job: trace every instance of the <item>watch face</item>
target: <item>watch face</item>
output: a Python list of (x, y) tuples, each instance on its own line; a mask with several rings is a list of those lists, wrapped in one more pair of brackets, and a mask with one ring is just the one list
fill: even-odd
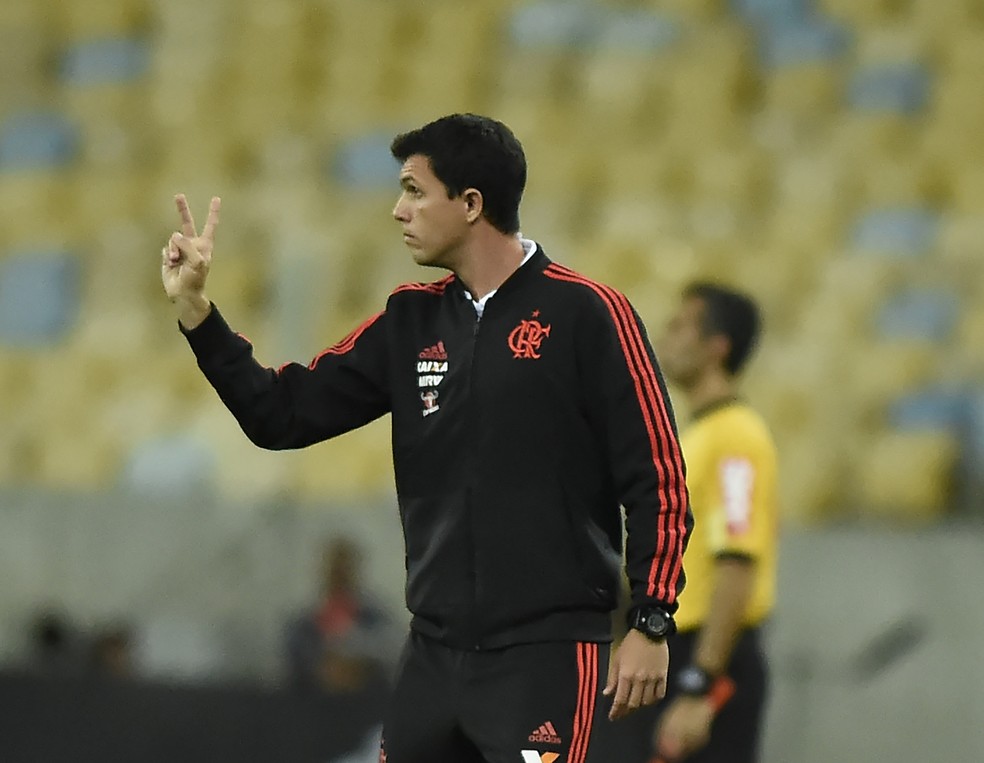
[(705, 692), (707, 680), (702, 671), (692, 667), (689, 667), (682, 670), (678, 677), (679, 688), (685, 693), (701, 694)]
[(667, 629), (667, 625), (666, 618), (655, 612), (648, 615), (645, 622), (646, 630), (651, 634), (659, 636), (664, 635)]

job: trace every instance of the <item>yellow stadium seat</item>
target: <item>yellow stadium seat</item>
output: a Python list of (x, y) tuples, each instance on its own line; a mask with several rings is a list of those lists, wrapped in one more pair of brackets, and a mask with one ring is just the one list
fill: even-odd
[[(34, 390), (36, 375), (34, 360), (36, 354), (29, 349), (0, 348), (0, 420), (7, 422), (19, 412), (23, 412), (25, 408), (30, 402)], [(0, 425), (0, 431), (5, 428)]]
[(847, 112), (840, 114), (833, 124), (829, 146), (837, 161), (847, 164), (853, 164), (864, 161), (876, 156), (904, 156), (917, 150), (919, 131), (918, 123), (901, 114)]
[(3, 209), (4, 221), (0, 228), (0, 252), (26, 247), (49, 246), (64, 246), (70, 244), (76, 237), (73, 227), (64, 217), (64, 209), (69, 200), (66, 182), (67, 171), (11, 172), (0, 173), (0, 209)]
[(820, 0), (819, 4), (822, 10), (836, 18), (863, 27), (874, 27), (894, 18), (903, 7), (903, 0)]
[(864, 30), (863, 34), (858, 36), (854, 53), (854, 64), (860, 66), (872, 66), (910, 62), (926, 61), (931, 54), (931, 47), (919, 27), (903, 19)]
[[(50, 39), (43, 29), (26, 23), (17, 23), (7, 26), (0, 19), (0, 70), (5, 74), (0, 79), (0, 123), (14, 111), (47, 106), (54, 95), (49, 76), (50, 60), (52, 53)], [(7, 5), (32, 5), (29, 3), (8, 3)]]
[(634, 139), (651, 142), (658, 135), (667, 115), (661, 108), (668, 96), (665, 72), (672, 52), (656, 54), (605, 48), (586, 55), (581, 66), (574, 68), (572, 85), (578, 120), (602, 126), (607, 140), (617, 146)]
[(305, 500), (320, 499), (349, 500), (391, 491), (393, 487), (392, 458), (390, 447), (388, 417), (366, 427), (349, 433), (337, 439), (297, 453), (293, 459), (291, 483), (298, 498)]
[(40, 453), (37, 478), (47, 488), (87, 491), (103, 490), (111, 487), (117, 475), (120, 464), (120, 455), (114, 446), (101, 438), (94, 437), (90, 430), (71, 427), (59, 427), (46, 430)]
[(964, 263), (977, 268), (984, 257), (984, 212), (979, 205), (976, 211), (968, 213), (950, 212), (942, 216), (939, 234), (938, 252), (945, 261), (955, 263)]
[(767, 156), (750, 146), (739, 145), (730, 149), (708, 150), (699, 153), (695, 158), (695, 194), (707, 201), (721, 201), (739, 204), (744, 208), (753, 208), (760, 205), (767, 192), (771, 174)]
[(0, 4), (0, 29), (29, 29), (33, 31), (47, 31), (50, 24), (62, 4), (61, 0), (36, 0), (36, 2), (9, 2)]
[(746, 37), (741, 30), (730, 26), (716, 26), (696, 36), (669, 72), (670, 91), (664, 108), (668, 109), (667, 140), (674, 146), (697, 147), (728, 144), (743, 137), (738, 115), (746, 104), (753, 81), (752, 52)]
[(404, 79), (395, 100), (399, 108), (399, 118), (406, 123), (423, 123), (444, 114), (466, 111), (484, 113), (489, 109), (488, 97), (495, 78), (490, 74), (498, 53), (495, 38), (486, 31), (496, 23), (495, 14), (479, 3), (463, 4), (443, 0), (420, 8), (410, 20), (418, 32), (402, 43), (408, 47), (399, 67), (399, 76)]
[(952, 30), (945, 38), (945, 44), (940, 51), (941, 69), (946, 75), (946, 79), (939, 84), (945, 85), (947, 80), (952, 77), (964, 78), (968, 80), (976, 77), (984, 66), (984, 31), (979, 23), (975, 25), (960, 25)]
[(958, 327), (956, 344), (955, 362), (964, 378), (975, 379), (984, 378), (984, 359), (980, 350), (984, 345), (984, 308), (980, 297), (984, 295), (980, 295), (965, 312)]
[(108, 381), (111, 371), (105, 364), (85, 362), (86, 358), (67, 347), (37, 355), (35, 379), (31, 399), (32, 426), (30, 436), (36, 444), (36, 473), (32, 476), (52, 488), (91, 490), (109, 487), (118, 466), (118, 454), (111, 435), (100, 428), (98, 416), (100, 395), (112, 393), (112, 386)]
[(943, 355), (939, 347), (929, 342), (896, 340), (888, 341), (861, 340), (856, 342), (851, 352), (857, 363), (851, 379), (851, 395), (865, 418), (858, 424), (867, 429), (880, 427), (884, 421), (884, 408), (888, 402), (902, 395), (922, 388), (939, 376)]
[(847, 336), (861, 338), (867, 335), (870, 330), (871, 311), (890, 293), (906, 282), (907, 276), (904, 263), (854, 254), (829, 259), (820, 270), (814, 297), (803, 310), (817, 336), (842, 337), (842, 331), (848, 331)]
[[(842, 442), (835, 438), (825, 439), (811, 433), (790, 437), (777, 437), (781, 475), (779, 490), (780, 515), (783, 522), (795, 525), (818, 525), (844, 518), (853, 502), (845, 483), (845, 475), (849, 466), (842, 447)], [(769, 421), (777, 429), (781, 424)]]
[(642, 5), (658, 12), (670, 13), (674, 16), (703, 23), (718, 19), (725, 15), (728, 9), (728, 3), (724, 0), (646, 0), (642, 3), (633, 3), (632, 5)]
[(36, 422), (32, 420), (33, 408), (25, 403), (17, 410), (3, 411), (4, 426), (0, 430), (0, 485), (7, 487), (25, 485), (36, 479), (39, 456), (43, 446), (37, 432)]
[(918, 156), (909, 156), (902, 158), (891, 158), (877, 157), (870, 161), (860, 163), (852, 168), (859, 187), (859, 202), (868, 207), (916, 207), (925, 205), (932, 200), (933, 190), (932, 176)]
[(779, 114), (795, 120), (807, 120), (811, 123), (830, 120), (840, 105), (844, 78), (843, 67), (832, 63), (814, 64), (805, 63), (795, 66), (789, 66), (770, 72), (764, 81), (763, 107), (768, 113)]
[(816, 272), (821, 266), (808, 249), (792, 246), (780, 247), (766, 246), (759, 243), (745, 249), (734, 252), (731, 261), (723, 263), (721, 277), (725, 282), (732, 283), (753, 295), (760, 304), (770, 331), (793, 325), (804, 303), (809, 301), (816, 279)]
[(984, 18), (984, 10), (978, 0), (911, 0), (906, 18), (910, 25), (935, 38), (941, 52), (949, 48), (956, 35), (967, 29), (981, 29)]
[(873, 439), (862, 453), (856, 474), (860, 503), (867, 517), (900, 521), (926, 522), (936, 520), (944, 513), (953, 487), (952, 483), (959, 450), (958, 442), (951, 433), (943, 431), (886, 431)]
[(148, 28), (151, 16), (151, 11), (146, 0), (89, 0), (85, 4), (69, 1), (58, 3), (58, 10), (54, 17), (60, 34), (69, 40), (80, 40), (132, 35), (143, 32)]

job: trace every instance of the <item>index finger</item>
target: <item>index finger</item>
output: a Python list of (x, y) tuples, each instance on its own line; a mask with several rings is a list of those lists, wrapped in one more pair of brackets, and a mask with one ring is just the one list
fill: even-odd
[(614, 720), (621, 717), (625, 714), (627, 704), (632, 686), (632, 681), (626, 677), (619, 677), (615, 695), (609, 715), (610, 720)]
[(219, 214), (221, 203), (220, 197), (212, 197), (210, 204), (207, 219), (202, 233), (202, 237), (210, 241), (214, 240), (214, 232), (219, 220)]
[(176, 194), (175, 199), (176, 204), (182, 223), (182, 234), (191, 239), (197, 237), (196, 227), (194, 221), (186, 196), (183, 194)]

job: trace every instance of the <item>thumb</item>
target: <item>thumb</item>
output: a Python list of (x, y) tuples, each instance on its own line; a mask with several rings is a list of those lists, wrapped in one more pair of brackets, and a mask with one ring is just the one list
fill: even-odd
[(620, 649), (616, 649), (612, 653), (609, 663), (608, 675), (606, 685), (603, 691), (603, 696), (608, 696), (613, 693), (617, 686), (619, 659), (619, 655)]
[(193, 268), (197, 268), (200, 264), (205, 259), (193, 240), (179, 233), (173, 233), (171, 241), (181, 254), (187, 264)]

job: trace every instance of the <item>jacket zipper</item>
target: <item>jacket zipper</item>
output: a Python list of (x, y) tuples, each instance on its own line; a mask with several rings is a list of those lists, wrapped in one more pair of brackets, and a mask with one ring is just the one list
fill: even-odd
[[(468, 465), (469, 473), (466, 478), (470, 482), (466, 492), (466, 497), (468, 557), (472, 563), (469, 571), (472, 597), (471, 602), (471, 615), (468, 619), (469, 627), (469, 635), (473, 642), (472, 647), (476, 652), (481, 649), (479, 638), (480, 628), (478, 607), (476, 541), (475, 522), (471, 482), (472, 478), (470, 471), (475, 468), (474, 451)], [(474, 431), (477, 418), (474, 414), (476, 404), (474, 395), (477, 346), (481, 322), (481, 317), (476, 313), (473, 327), (472, 348), (469, 371), (468, 406), (469, 431)]]

